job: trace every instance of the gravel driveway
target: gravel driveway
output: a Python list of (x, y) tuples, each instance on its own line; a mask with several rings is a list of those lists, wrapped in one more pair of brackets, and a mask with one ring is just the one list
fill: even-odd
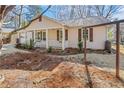
[[(108, 67), (114, 69), (112, 68), (116, 68), (115, 67), (116, 63), (115, 65), (116, 61), (115, 63), (116, 57), (116, 55), (114, 54), (100, 54), (92, 53), (88, 53), (87, 56), (87, 61), (89, 61), (93, 64), (100, 67)], [(82, 63), (83, 61), (83, 56), (85, 55), (81, 54), (76, 54), (78, 55), (73, 55), (63, 56), (59, 56), (57, 57), (61, 57), (65, 59), (66, 60), (70, 60), (74, 62)], [(124, 55), (121, 55), (120, 58), (120, 67), (123, 71), (124, 69)]]
[(11, 44), (4, 44), (1, 50), (0, 51), (0, 56), (7, 54), (9, 54), (17, 52), (29, 52), (27, 51), (26, 51), (15, 48), (15, 46)]
[[(92, 63), (90, 64), (98, 68), (103, 70), (103, 69), (110, 72), (114, 72), (115, 74), (116, 63), (115, 58), (116, 60), (116, 55), (114, 54), (103, 54), (89, 53), (91, 54), (87, 54), (87, 61), (90, 61)], [(78, 55), (73, 55), (63, 56), (59, 56), (57, 57), (61, 57), (65, 59), (65, 61), (68, 60), (66, 61), (71, 61), (79, 63), (82, 63), (83, 61), (83, 54), (76, 54)], [(120, 57), (120, 75), (124, 80), (124, 55), (121, 54)]]

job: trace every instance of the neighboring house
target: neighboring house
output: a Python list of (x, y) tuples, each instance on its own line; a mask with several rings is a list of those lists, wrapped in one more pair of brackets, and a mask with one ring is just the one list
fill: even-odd
[(2, 35), (1, 33), (3, 39), (8, 38), (9, 38), (10, 33), (15, 29), (11, 28), (2, 28), (1, 31)]
[(10, 41), (10, 33), (15, 29), (11, 28), (9, 28), (5, 27), (7, 28), (2, 27), (0, 33), (0, 38), (2, 38), (4, 44), (11, 42)]
[[(121, 44), (124, 44), (124, 23), (121, 23), (120, 26), (120, 40)], [(115, 33), (116, 35), (116, 32)]]
[[(83, 41), (83, 32), (82, 27), (87, 26), (94, 25), (98, 24), (105, 23), (109, 22), (106, 18), (98, 16), (96, 17), (97, 16), (86, 18), (81, 18), (73, 20), (65, 21), (66, 22), (58, 21), (57, 20), (44, 16), (43, 16), (41, 20), (37, 20), (31, 23), (31, 25), (25, 29), (19, 31), (18, 33), (18, 37), (20, 40), (20, 41), (22, 44), (29, 43), (30, 39), (33, 39), (35, 43), (34, 47), (42, 47), (47, 48), (51, 46), (51, 47), (56, 48), (62, 48), (63, 50), (68, 47), (77, 48), (78, 43), (80, 40)], [(107, 40), (107, 32), (109, 28), (108, 26), (101, 26), (97, 27), (89, 28), (87, 34), (87, 39), (88, 37), (87, 44), (87, 48), (94, 49), (104, 49), (104, 45), (106, 40)]]
[[(108, 30), (113, 34), (110, 36), (113, 36), (108, 38), (110, 39), (111, 37), (111, 42), (112, 40), (114, 44), (116, 41), (116, 25), (111, 25), (110, 29)], [(120, 23), (120, 43), (123, 44), (124, 44), (124, 23)]]

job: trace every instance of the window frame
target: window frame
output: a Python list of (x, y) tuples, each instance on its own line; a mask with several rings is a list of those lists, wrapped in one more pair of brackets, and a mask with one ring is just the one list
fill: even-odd
[[(37, 32), (35, 34), (35, 39), (39, 40), (46, 41), (46, 32), (41, 30), (37, 30)], [(45, 32), (45, 36), (44, 34)]]
[[(89, 41), (89, 27), (87, 30), (87, 39), (85, 40)], [(83, 40), (84, 38), (84, 31), (83, 29), (82, 34)]]

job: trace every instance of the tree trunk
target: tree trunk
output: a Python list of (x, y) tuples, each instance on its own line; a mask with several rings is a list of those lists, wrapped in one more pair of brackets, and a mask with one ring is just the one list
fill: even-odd
[(0, 49), (1, 49), (3, 45), (2, 34), (2, 28), (1, 30), (2, 26), (2, 22), (0, 22)]

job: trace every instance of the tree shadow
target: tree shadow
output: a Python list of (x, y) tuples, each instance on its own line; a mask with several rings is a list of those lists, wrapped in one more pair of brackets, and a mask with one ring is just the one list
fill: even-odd
[(88, 65), (86, 63), (85, 66), (86, 74), (88, 82), (88, 86), (91, 88), (93, 88), (93, 85), (90, 73), (88, 67)]

